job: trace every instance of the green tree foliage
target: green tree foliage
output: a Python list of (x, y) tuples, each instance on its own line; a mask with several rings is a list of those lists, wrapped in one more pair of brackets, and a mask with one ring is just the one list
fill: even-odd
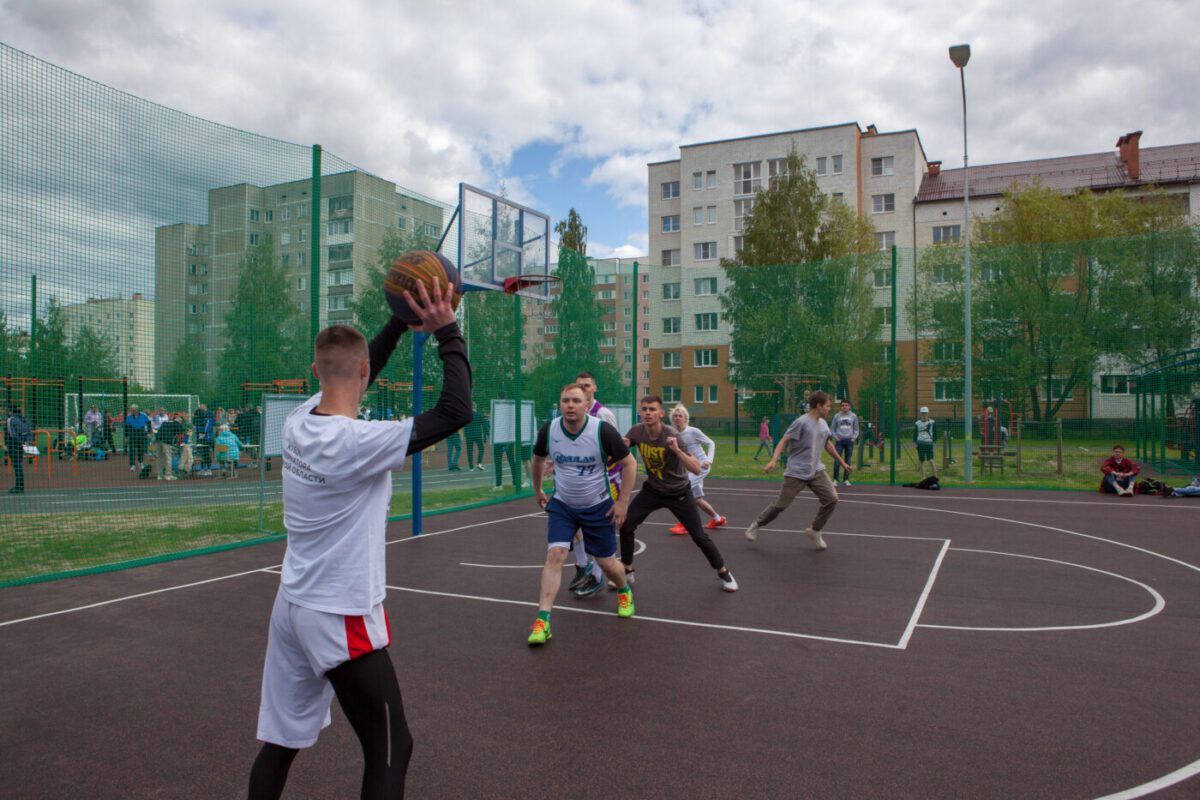
[(289, 290), (288, 277), (275, 256), (273, 239), (268, 234), (245, 254), (230, 310), (225, 316), (227, 342), (221, 355), (216, 384), (219, 403), (233, 405), (240, 403), (242, 383), (309, 377), (310, 344), (307, 340), (307, 323), (302, 318)]
[(66, 321), (63, 309), (56, 297), (51, 296), (44, 314), (34, 321), (27, 358), (28, 363), (27, 372), (28, 377), (40, 380), (50, 380), (68, 377), (70, 373), (70, 360), (66, 329)]
[(0, 309), (0, 377), (21, 377), (24, 366), (23, 351), (24, 347), (21, 333), (9, 325), (6, 314)]
[(205, 356), (200, 336), (189, 333), (178, 345), (173, 356), (170, 369), (163, 380), (164, 392), (176, 394), (196, 394), (203, 398), (209, 397), (213, 388), (207, 384), (205, 373), (200, 369), (204, 362)]
[[(1136, 362), (1187, 347), (1200, 319), (1195, 293), (1196, 238), (1180, 208), (1159, 191), (1139, 199), (1117, 192), (1099, 195), (1085, 189), (1067, 196), (1036, 183), (1010, 189), (997, 216), (973, 220), (972, 281), (973, 394), (990, 399), (999, 394), (1012, 402), (1014, 410), (1038, 420), (1053, 420), (1069, 397), (1088, 392), (1098, 363), (1106, 355)], [(934, 339), (932, 355), (944, 375), (961, 377), (964, 321), (963, 250), (956, 244), (934, 247), (922, 257), (917, 288), (911, 307), (924, 335)]]
[(871, 363), (879, 348), (880, 321), (873, 311), (873, 270), (888, 263), (876, 244), (872, 224), (844, 204), (831, 202), (820, 190), (816, 176), (794, 149), (788, 156), (786, 174), (773, 178), (770, 187), (757, 192), (744, 232), (743, 247), (735, 259), (721, 259), (729, 285), (721, 300), (724, 318), (732, 324), (729, 379), (738, 386), (770, 388), (761, 375), (785, 373), (823, 376), (839, 395), (847, 397), (850, 374), (858, 365)]
[(70, 349), (68, 363), (70, 374), (91, 378), (120, 378), (116, 347), (106, 335), (96, 333), (89, 326), (83, 326), (75, 338)]

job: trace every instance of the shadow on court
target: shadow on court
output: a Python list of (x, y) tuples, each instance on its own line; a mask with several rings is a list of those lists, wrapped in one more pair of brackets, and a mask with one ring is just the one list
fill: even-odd
[[(775, 481), (708, 481), (709, 499), (731, 524), (712, 533), (742, 589), (728, 595), (690, 539), (667, 532), (674, 519), (659, 511), (638, 531), (636, 618), (618, 620), (614, 592), (579, 601), (563, 589), (552, 618), (553, 640), (538, 650), (526, 646), (545, 549), (545, 522), (530, 499), (425, 519), (427, 536), (407, 537), (407, 522), (390, 527), (388, 609), (395, 662), (416, 744), (408, 779), (409, 797), (748, 798), (996, 798), (1197, 797), (1200, 789), (1200, 726), (1195, 688), (1200, 677), (1200, 503), (1065, 492), (920, 491), (863, 485), (840, 489), (842, 500), (825, 532), (829, 550), (817, 553), (803, 533), (817, 505), (806, 493), (752, 544), (741, 532), (778, 489)], [(118, 572), (0, 590), (1, 784), (10, 798), (219, 798), (243, 796), (252, 758), (262, 660), (283, 545), (275, 543)], [(335, 704), (333, 725), (292, 766), (288, 798), (357, 797), (361, 761), (356, 740)]]

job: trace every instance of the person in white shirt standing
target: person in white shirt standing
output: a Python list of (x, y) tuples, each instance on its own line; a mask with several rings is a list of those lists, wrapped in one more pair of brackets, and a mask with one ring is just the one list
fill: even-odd
[(764, 474), (769, 473), (775, 466), (785, 447), (789, 447), (789, 456), (778, 498), (763, 510), (745, 532), (747, 540), (755, 541), (760, 528), (770, 523), (791, 504), (798, 492), (806, 486), (816, 495), (820, 503), (816, 516), (805, 532), (819, 550), (825, 550), (827, 546), (820, 533), (837, 505), (838, 496), (821, 460), (822, 452), (827, 452), (849, 473), (850, 467), (836, 450), (831, 439), (832, 434), (825, 420), (830, 402), (828, 394), (817, 390), (808, 397), (809, 411), (795, 420), (778, 443), (771, 459), (764, 467)]
[[(576, 572), (568, 587), (576, 597), (588, 597), (600, 591), (604, 585), (604, 573), (594, 559), (589, 558), (583, 545), (582, 532), (576, 534), (571, 546), (575, 557)], [(597, 383), (593, 373), (586, 371), (577, 373), (576, 383), (585, 393), (586, 414), (618, 428), (615, 413), (595, 398)], [(612, 498), (616, 500), (622, 487), (622, 468), (619, 463), (615, 463), (608, 469), (609, 487)]]
[[(678, 436), (682, 449), (698, 460), (701, 470), (699, 474), (689, 474), (689, 480), (693, 497), (698, 508), (711, 518), (704, 527), (711, 529), (726, 526), (726, 518), (718, 513), (704, 496), (704, 478), (709, 474), (715, 455), (715, 443), (697, 427), (690, 425), (690, 413), (684, 405), (678, 404), (670, 411), (671, 422), (678, 432)], [(683, 523), (678, 523), (669, 530), (674, 534), (679, 535), (688, 533)]]
[[(835, 443), (836, 450), (847, 463), (851, 461), (854, 446), (860, 436), (859, 421), (857, 416), (851, 409), (850, 400), (843, 399), (840, 404), (840, 412), (834, 416), (831, 428)], [(833, 484), (838, 484), (840, 464), (835, 463), (833, 473)], [(844, 486), (851, 486), (848, 468), (842, 482)]]
[(279, 591), (272, 611), (263, 675), (257, 737), (263, 743), (249, 776), (250, 800), (280, 797), (296, 752), (314, 744), (321, 729), (330, 723), (330, 704), (335, 694), (365, 754), (361, 797), (402, 797), (412, 742), (393, 665), (386, 649), (391, 639), (383, 603), (385, 595), (385, 526), (392, 491), (391, 472), (401, 469), (407, 456), (442, 440), (471, 420), (471, 368), (450, 301), (436, 284), (432, 299), (421, 284), (419, 302), (405, 291), (404, 297), (421, 321), (411, 329), (435, 334), (445, 380), (437, 406), (409, 421), (378, 423), (355, 419), (368, 387), (385, 365), (407, 325), (394, 316), (370, 343), (353, 327), (333, 324), (316, 335), (313, 369), (321, 390), (290, 413), (283, 424), (283, 503), (287, 542)]

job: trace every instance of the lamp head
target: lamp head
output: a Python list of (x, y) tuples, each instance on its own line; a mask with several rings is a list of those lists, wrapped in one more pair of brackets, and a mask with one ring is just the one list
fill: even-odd
[(954, 65), (960, 69), (965, 67), (969, 60), (970, 56), (970, 47), (968, 43), (949, 47), (949, 56)]

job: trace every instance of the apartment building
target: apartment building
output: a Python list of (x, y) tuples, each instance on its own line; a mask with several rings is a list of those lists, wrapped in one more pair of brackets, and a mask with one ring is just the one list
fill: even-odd
[[(928, 165), (917, 131), (880, 132), (873, 124), (864, 129), (852, 123), (680, 146), (679, 159), (649, 164), (649, 258), (657, 261), (648, 289), (650, 304), (650, 386), (668, 402), (685, 402), (696, 416), (733, 417), (734, 388), (727, 380), (730, 335), (728, 323), (721, 319), (719, 298), (727, 282), (718, 260), (736, 255), (747, 218), (753, 211), (755, 193), (785, 168), (787, 158), (793, 147), (815, 171), (822, 191), (873, 219), (880, 248), (914, 247), (913, 203)], [(891, 308), (890, 274), (876, 284), (876, 307)], [(898, 272), (897, 291), (902, 298), (911, 289), (914, 275), (910, 261)], [(901, 318), (897, 338), (913, 338), (906, 316)], [(891, 327), (885, 327), (881, 339), (890, 341)]]
[(198, 336), (207, 360), (198, 367), (212, 373), (225, 342), (225, 317), (235, 294), (246, 252), (271, 236), (275, 255), (288, 277), (288, 286), (303, 318), (309, 318), (312, 293), (312, 214), (318, 214), (321, 235), (318, 269), (319, 326), (351, 320), (350, 304), (365, 285), (368, 273), (378, 265), (382, 243), (388, 231), (413, 231), (439, 237), (453, 207), (399, 187), (391, 182), (360, 171), (351, 171), (322, 177), (322, 198), (315, 210), (311, 198), (311, 182), (307, 179), (263, 187), (244, 183), (208, 191), (208, 221), (202, 224), (183, 222), (156, 228), (155, 245), (156, 294), (154, 304), (155, 360), (164, 376), (185, 336)]
[(94, 334), (105, 339), (113, 351), (118, 374), (129, 377), (144, 387), (154, 387), (157, 376), (155, 366), (155, 315), (154, 302), (135, 292), (131, 298), (91, 298), (84, 302), (61, 306), (67, 342), (74, 342), (85, 327)]

